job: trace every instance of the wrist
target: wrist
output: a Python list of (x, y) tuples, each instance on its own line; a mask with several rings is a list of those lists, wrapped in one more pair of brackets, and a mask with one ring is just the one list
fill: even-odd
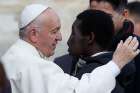
[(120, 69), (118, 65), (112, 60), (110, 61), (109, 62), (107, 65), (110, 69), (110, 70), (114, 75), (115, 77), (120, 73)]
[(120, 62), (122, 61), (112, 59), (112, 63), (113, 62), (119, 67), (120, 71), (124, 66), (125, 65), (124, 62)]

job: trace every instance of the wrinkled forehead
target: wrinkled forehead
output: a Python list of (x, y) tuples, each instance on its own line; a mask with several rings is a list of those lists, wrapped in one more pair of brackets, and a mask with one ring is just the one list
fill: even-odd
[(60, 19), (58, 15), (57, 14), (53, 9), (50, 8), (46, 10), (35, 20), (40, 24), (38, 25), (42, 28), (40, 29), (45, 29), (46, 30), (47, 29), (51, 31), (51, 30), (60, 29), (61, 25)]

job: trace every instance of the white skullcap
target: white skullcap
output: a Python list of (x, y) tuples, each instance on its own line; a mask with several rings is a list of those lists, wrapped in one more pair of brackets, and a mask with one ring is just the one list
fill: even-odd
[(46, 5), (36, 4), (33, 4), (26, 6), (22, 12), (20, 16), (19, 23), (19, 27), (20, 29), (25, 27), (38, 17), (41, 13), (45, 11), (48, 7), (47, 5), (45, 6)]

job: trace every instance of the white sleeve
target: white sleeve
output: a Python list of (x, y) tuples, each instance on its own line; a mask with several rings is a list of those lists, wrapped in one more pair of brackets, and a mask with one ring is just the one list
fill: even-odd
[[(44, 65), (37, 67), (39, 66), (34, 67), (30, 67), (29, 69), (22, 71), (19, 75), (20, 79), (15, 82), (19, 88), (20, 88), (18, 93), (110, 93), (111, 91), (115, 86), (115, 76), (117, 75), (113, 74), (117, 72), (117, 70), (114, 70), (112, 73), (112, 68), (114, 69), (113, 65), (115, 66), (115, 64), (113, 64), (112, 66), (112, 62), (109, 62), (109, 63), (103, 66), (96, 68), (92, 73), (83, 75), (81, 80), (78, 80), (78, 79), (67, 74), (64, 74), (62, 70), (58, 67), (54, 65)], [(16, 87), (15, 85), (14, 87)], [(21, 91), (23, 92), (20, 92)]]
[[(56, 71), (52, 69), (51, 68), (54, 68), (50, 66), (50, 71), (45, 73), (45, 75), (49, 75), (49, 78), (48, 76), (44, 77), (47, 79), (44, 81), (50, 80), (47, 82), (49, 86), (48, 85), (49, 93), (112, 93), (110, 92), (114, 89), (116, 81), (115, 82), (115, 78), (119, 73), (120, 71), (117, 65), (112, 61), (111, 60), (108, 64), (101, 66), (97, 68), (93, 71), (91, 72), (93, 73), (85, 74), (83, 75), (81, 79), (82, 80), (78, 80), (78, 79), (67, 74), (62, 73), (64, 72), (59, 71), (59, 67), (57, 70), (58, 71)], [(47, 73), (51, 72), (50, 74)]]

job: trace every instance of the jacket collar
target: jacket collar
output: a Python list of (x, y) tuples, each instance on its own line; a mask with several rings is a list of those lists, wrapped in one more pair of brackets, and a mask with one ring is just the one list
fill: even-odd
[(109, 51), (102, 51), (104, 52), (99, 52), (92, 55), (91, 56), (91, 57), (95, 57), (99, 55), (106, 54), (104, 53), (109, 53)]
[(81, 58), (86, 61), (87, 64), (90, 63), (96, 62), (95, 63), (97, 62), (103, 64), (105, 64), (112, 59), (112, 52), (110, 51), (111, 52), (107, 51), (109, 52), (100, 52), (93, 55), (89, 57), (87, 57)]

